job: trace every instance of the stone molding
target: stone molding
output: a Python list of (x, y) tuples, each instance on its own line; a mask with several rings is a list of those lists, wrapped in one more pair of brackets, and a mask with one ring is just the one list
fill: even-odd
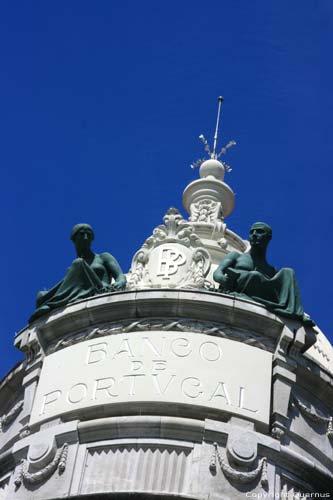
[[(86, 457), (89, 450), (105, 449), (111, 446), (122, 448), (132, 446), (137, 447), (162, 446), (178, 446), (193, 449), (193, 455), (202, 460), (204, 456), (208, 474), (209, 459), (213, 458), (209, 451), (215, 442), (226, 449), (226, 437), (237, 428), (235, 422), (225, 422), (209, 420), (203, 421), (192, 419), (180, 419), (176, 417), (152, 417), (139, 415), (134, 417), (116, 417), (78, 422), (78, 435), (72, 442), (81, 442), (79, 457)], [(258, 433), (253, 430), (251, 433), (258, 442), (260, 460), (266, 458), (272, 466), (267, 472), (270, 487), (274, 482), (271, 470), (277, 463), (282, 469), (282, 473), (295, 473), (294, 484), (300, 484), (301, 478), (310, 481), (314, 488), (322, 487), (324, 491), (333, 484), (333, 476), (326, 469), (297, 453), (269, 438), (269, 436)], [(262, 464), (264, 471), (257, 471), (260, 461), (256, 462), (257, 466), (250, 471), (246, 468), (235, 466), (218, 449), (223, 461), (223, 469), (216, 454), (215, 465), (228, 479), (231, 485), (250, 485), (251, 481), (266, 479), (264, 475), (266, 465)], [(75, 473), (79, 480), (82, 476), (84, 464), (80, 459), (75, 466)], [(207, 452), (203, 455), (203, 451), (195, 451), (195, 446), (207, 444)], [(70, 430), (67, 423), (62, 432), (63, 436), (60, 441), (66, 437), (66, 442)], [(255, 478), (239, 476), (245, 472), (255, 473), (256, 470), (258, 474)], [(28, 444), (33, 437), (32, 434), (21, 446), (22, 451), (27, 449)], [(43, 483), (29, 483), (29, 479), (22, 478), (22, 483), (26, 481), (27, 486), (35, 484), (41, 488)], [(49, 430), (57, 435), (59, 444), (59, 436), (58, 425)], [(79, 494), (79, 490), (73, 489), (71, 494)], [(245, 429), (248, 429), (247, 422), (244, 421)], [(14, 493), (10, 490), (9, 495)]]
[(146, 438), (155, 439), (176, 439), (180, 438), (185, 441), (202, 443), (205, 429), (205, 421), (181, 417), (151, 416), (142, 416), (110, 417), (78, 422), (78, 432), (80, 443), (89, 443), (89, 442), (120, 439)]
[[(24, 375), (24, 371), (26, 367), (26, 363), (23, 359), (19, 364), (15, 366), (4, 376), (2, 380), (0, 380), (0, 395), (2, 391), (2, 390), (6, 388), (8, 386), (12, 387), (14, 384), (16, 390), (16, 385), (19, 386), (20, 384), (20, 378), (22, 379)], [(15, 381), (18, 380), (17, 382)]]
[(289, 417), (288, 413), (292, 388), (296, 381), (296, 361), (288, 356), (290, 349), (293, 344), (294, 336), (290, 328), (285, 327), (282, 332), (275, 352), (273, 358), (273, 373), (272, 396), (271, 436), (280, 441), (285, 434)]
[(0, 435), (3, 431), (3, 427), (8, 425), (13, 422), (18, 415), (21, 411), (23, 407), (24, 403), (24, 400), (22, 400), (17, 403), (8, 413), (0, 417)]
[(223, 323), (199, 321), (181, 318), (147, 318), (134, 321), (126, 321), (102, 325), (98, 327), (68, 336), (53, 344), (49, 348), (47, 353), (50, 354), (59, 350), (70, 346), (85, 340), (121, 333), (127, 333), (137, 331), (172, 331), (200, 333), (223, 338), (229, 338), (270, 352), (274, 352), (274, 342), (272, 339), (243, 330), (233, 328)]
[(203, 322), (207, 321), (231, 325), (235, 328), (241, 328), (249, 331), (249, 327), (260, 336), (265, 336), (277, 342), (284, 325), (280, 318), (267, 311), (264, 306), (255, 303), (214, 292), (171, 289), (129, 291), (106, 294), (86, 300), (79, 301), (62, 309), (56, 310), (46, 318), (23, 330), (16, 337), (15, 345), (24, 351), (29, 343), (30, 335), (32, 331), (36, 332), (43, 349), (47, 350), (48, 346), (61, 338), (101, 324), (117, 322), (126, 317), (129, 321), (152, 317), (179, 318), (197, 320)]
[(285, 445), (281, 445), (277, 459), (279, 465), (293, 473), (296, 477), (300, 477), (311, 482), (314, 486), (333, 487), (333, 473), (319, 464), (314, 462), (298, 452), (293, 450)]
[(188, 213), (191, 213), (191, 206), (193, 203), (197, 203), (203, 200), (209, 200), (220, 203), (223, 215), (223, 217), (226, 217), (233, 211), (235, 202), (235, 197), (231, 188), (224, 182), (214, 178), (207, 178), (209, 177), (196, 180), (190, 183), (185, 189), (183, 195), (183, 206)]
[(318, 352), (326, 361), (330, 362), (331, 360), (326, 351), (321, 347), (319, 343), (317, 343), (313, 345), (314, 349), (318, 351)]

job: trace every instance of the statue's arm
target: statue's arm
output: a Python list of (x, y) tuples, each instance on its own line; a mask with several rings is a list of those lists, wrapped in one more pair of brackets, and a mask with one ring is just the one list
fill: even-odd
[(122, 289), (125, 288), (126, 284), (126, 278), (119, 265), (117, 261), (111, 254), (107, 253), (103, 253), (102, 255), (103, 261), (108, 271), (114, 279), (115, 283), (112, 284), (112, 288), (116, 290)]
[(234, 268), (236, 264), (238, 258), (240, 254), (237, 252), (232, 252), (226, 256), (221, 262), (215, 271), (213, 275), (214, 280), (219, 283), (225, 288), (230, 288), (231, 283), (230, 282), (230, 277), (226, 274), (226, 270), (229, 268)]

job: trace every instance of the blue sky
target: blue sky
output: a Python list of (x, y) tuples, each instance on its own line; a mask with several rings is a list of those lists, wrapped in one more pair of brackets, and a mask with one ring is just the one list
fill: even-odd
[(292, 267), (296, 270), (305, 307), (332, 341), (332, 245), (333, 69), (332, 65), (333, 7), (331, 0), (279, 1), (258, 0), (159, 2), (60, 0), (56, 2), (34, 1), (6, 2), (0, 5), (0, 127), (2, 240), (1, 245), (2, 279), (0, 309), (0, 378), (22, 355), (12, 347), (15, 332), (23, 328), (34, 307), (35, 294), (40, 289), (50, 287), (62, 278), (75, 253), (68, 235), (76, 222), (89, 222), (96, 232), (95, 251), (110, 251), (127, 272), (133, 255), (170, 206), (182, 207), (182, 190), (199, 174), (188, 166), (203, 154), (198, 135), (203, 132), (210, 140), (214, 132), (217, 95), (224, 95), (221, 136), (221, 146), (231, 138), (238, 142), (225, 159), (234, 167), (226, 179), (236, 193), (236, 209), (226, 220), (230, 228), (245, 238), (253, 221), (264, 220), (274, 228), (268, 259), (277, 267)]

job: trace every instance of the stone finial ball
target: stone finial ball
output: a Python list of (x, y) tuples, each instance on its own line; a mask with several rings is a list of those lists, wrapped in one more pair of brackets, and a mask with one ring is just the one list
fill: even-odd
[(223, 181), (225, 173), (225, 169), (222, 163), (219, 161), (215, 159), (208, 159), (201, 164), (199, 173), (201, 178), (205, 177), (212, 176), (217, 179)]

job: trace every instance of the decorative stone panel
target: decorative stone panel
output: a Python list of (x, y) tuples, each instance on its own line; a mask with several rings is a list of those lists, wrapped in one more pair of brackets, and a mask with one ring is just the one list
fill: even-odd
[(191, 449), (179, 447), (148, 444), (146, 445), (141, 445), (108, 446), (92, 448), (87, 453), (83, 476), (80, 490), (81, 494), (104, 492), (142, 492), (182, 494), (186, 492), (189, 487), (191, 454)]
[(130, 271), (128, 275), (128, 289), (149, 288), (212, 288), (214, 284), (206, 279), (211, 266), (211, 259), (209, 253), (204, 247), (200, 239), (195, 233), (194, 228), (187, 222), (183, 218), (177, 209), (171, 207), (163, 218), (164, 224), (155, 228), (152, 235), (145, 242), (139, 251), (134, 255)]

